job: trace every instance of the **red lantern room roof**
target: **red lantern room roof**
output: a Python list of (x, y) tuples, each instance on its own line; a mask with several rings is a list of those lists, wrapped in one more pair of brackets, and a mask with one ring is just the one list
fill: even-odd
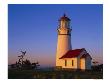
[(60, 19), (59, 21), (63, 20), (70, 21), (70, 19), (64, 14)]

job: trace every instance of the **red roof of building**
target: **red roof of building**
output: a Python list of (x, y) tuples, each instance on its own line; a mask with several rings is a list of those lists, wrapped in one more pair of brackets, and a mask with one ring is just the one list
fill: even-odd
[(78, 57), (82, 51), (83, 49), (84, 48), (81, 49), (69, 50), (65, 55), (60, 58), (60, 59), (65, 58), (69, 58)]

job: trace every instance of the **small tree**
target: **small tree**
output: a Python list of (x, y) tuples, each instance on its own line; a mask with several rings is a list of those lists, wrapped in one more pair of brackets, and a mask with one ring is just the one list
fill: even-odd
[[(23, 52), (23, 51), (20, 52), (23, 54), (17, 57), (19, 58), (17, 63), (17, 60), (15, 64), (14, 64), (16, 68), (21, 69), (38, 69), (39, 65), (40, 67), (39, 62), (33, 63), (29, 62), (31, 61), (27, 59), (25, 60), (24, 61), (24, 57), (26, 53), (26, 51)], [(14, 67), (13, 64), (12, 67)]]

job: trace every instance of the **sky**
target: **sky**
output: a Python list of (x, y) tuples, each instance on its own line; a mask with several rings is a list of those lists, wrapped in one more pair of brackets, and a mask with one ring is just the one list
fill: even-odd
[(71, 39), (72, 45), (72, 49), (76, 49), (85, 48), (90, 55), (92, 56), (92, 60), (94, 61), (98, 61), (99, 63), (103, 63), (103, 5), (101, 4), (44, 4), (19, 4), (9, 4), (8, 7), (8, 63), (11, 64), (16, 62), (17, 60), (18, 62), (18, 55), (21, 55), (21, 50), (24, 51), (26, 50), (27, 52), (25, 57), (33, 62), (39, 61), (40, 65), (43, 66), (55, 66), (56, 49), (57, 45), (57, 33), (58, 21), (60, 18), (64, 13), (71, 19), (71, 23), (70, 24), (72, 27)]

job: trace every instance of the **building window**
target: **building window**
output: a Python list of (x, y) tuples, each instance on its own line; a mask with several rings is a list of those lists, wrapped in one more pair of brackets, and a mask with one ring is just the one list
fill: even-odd
[(67, 60), (65, 60), (65, 66), (67, 66)]
[(72, 67), (74, 65), (74, 61), (72, 59)]

